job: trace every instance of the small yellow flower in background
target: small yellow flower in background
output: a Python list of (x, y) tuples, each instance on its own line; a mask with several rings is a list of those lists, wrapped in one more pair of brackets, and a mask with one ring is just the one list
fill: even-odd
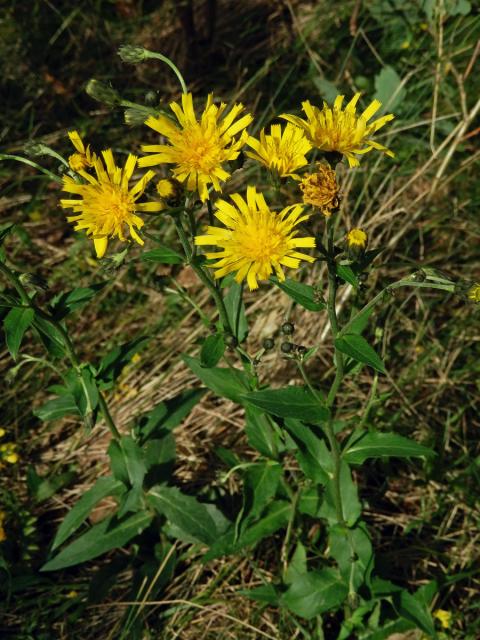
[(354, 228), (347, 233), (346, 240), (347, 244), (349, 248), (354, 248), (365, 249), (366, 247), (368, 237), (365, 231), (359, 228)]
[(131, 361), (131, 363), (134, 364), (136, 364), (142, 360), (141, 355), (137, 353), (136, 353), (132, 356)]
[(327, 164), (317, 163), (317, 173), (306, 175), (300, 184), (300, 188), (303, 193), (303, 202), (318, 208), (326, 217), (330, 217), (333, 210), (337, 209), (339, 205), (339, 189), (337, 184), (335, 171)]
[(309, 101), (302, 102), (302, 106), (307, 118), (306, 120), (290, 114), (284, 114), (280, 116), (305, 131), (307, 137), (314, 147), (329, 152), (336, 151), (346, 156), (350, 167), (359, 166), (359, 161), (355, 154), (364, 154), (374, 149), (382, 151), (389, 156), (394, 157), (394, 153), (386, 147), (371, 139), (371, 136), (388, 122), (395, 117), (391, 114), (385, 115), (368, 124), (368, 122), (381, 107), (381, 103), (377, 100), (373, 100), (369, 106), (359, 115), (356, 114), (356, 106), (361, 94), (357, 92), (342, 111), (344, 96), (339, 94), (336, 98), (332, 109), (324, 102), (322, 109), (311, 105)]
[(33, 222), (37, 222), (41, 220), (42, 220), (43, 217), (41, 211), (40, 211), (37, 209), (36, 209), (28, 213), (28, 215), (29, 219)]
[(439, 609), (433, 612), (433, 617), (439, 620), (440, 624), (443, 629), (447, 629), (450, 628), (452, 617), (452, 616), (451, 612), (445, 610)]
[(74, 590), (70, 590), (66, 595), (66, 598), (72, 599), (78, 597), (78, 591)]
[(270, 134), (266, 134), (263, 128), (258, 140), (250, 135), (245, 143), (255, 151), (247, 151), (246, 155), (262, 164), (269, 169), (277, 172), (280, 177), (290, 176), (296, 179), (301, 179), (294, 172), (308, 164), (305, 154), (313, 147), (306, 138), (302, 129), (287, 122), (283, 132), (280, 124), (271, 125)]
[(5, 433), (6, 435), (6, 430), (2, 427), (0, 427), (0, 438), (4, 437)]
[(154, 176), (154, 171), (149, 171), (129, 190), (129, 183), (137, 164), (137, 157), (130, 154), (126, 160), (124, 168), (117, 167), (114, 161), (112, 150), (102, 151), (103, 160), (95, 157), (93, 165), (97, 177), (94, 177), (82, 169), (77, 172), (87, 182), (82, 185), (69, 176), (63, 177), (63, 190), (81, 197), (78, 199), (64, 199), (60, 201), (62, 208), (71, 209), (78, 215), (68, 216), (66, 220), (76, 223), (75, 230), (85, 229), (88, 236), (92, 237), (98, 259), (106, 253), (109, 238), (116, 237), (126, 242), (124, 232), (126, 226), (135, 241), (143, 246), (144, 242), (134, 228), (141, 229), (145, 222), (135, 212), (140, 211), (156, 212), (163, 210), (164, 204), (157, 202), (138, 203), (137, 200), (142, 196), (147, 184)]
[(282, 267), (299, 268), (301, 259), (311, 263), (315, 260), (312, 256), (296, 251), (297, 248), (315, 248), (315, 237), (297, 237), (295, 227), (301, 222), (308, 219), (309, 215), (304, 215), (302, 205), (290, 205), (278, 213), (270, 210), (262, 194), (257, 192), (254, 186), (247, 187), (246, 201), (238, 192), (231, 196), (234, 205), (220, 199), (216, 204), (217, 208), (215, 215), (227, 228), (208, 226), (206, 235), (195, 237), (195, 245), (208, 245), (220, 247), (221, 251), (206, 254), (206, 258), (218, 260), (209, 267), (215, 269), (215, 279), (236, 271), (235, 280), (239, 283), (246, 279), (250, 290), (258, 289), (258, 279), (267, 280), (274, 272), (280, 281), (285, 281), (285, 276)]
[(471, 286), (467, 292), (467, 298), (473, 302), (478, 303), (480, 302), (480, 285), (479, 283), (475, 283), (475, 284)]
[(5, 442), (0, 445), (0, 462), (4, 461), (12, 465), (17, 463), (19, 459), (19, 456), (17, 452), (18, 447), (15, 443), (11, 442)]
[(77, 152), (71, 155), (68, 160), (70, 168), (77, 173), (93, 166), (97, 158), (96, 154), (90, 151), (90, 144), (86, 147), (77, 131), (69, 131), (68, 135), (73, 145)]
[(174, 179), (162, 179), (157, 182), (156, 189), (159, 195), (168, 205), (173, 207), (181, 205), (184, 190), (180, 182)]
[[(178, 126), (169, 118), (161, 115), (157, 117), (149, 116), (145, 124), (166, 138), (170, 144), (142, 145), (142, 150), (153, 154), (139, 159), (139, 167), (147, 167), (169, 162), (176, 165), (172, 172), (174, 177), (179, 181), (186, 184), (188, 191), (196, 191), (203, 202), (209, 198), (208, 187), (211, 184), (215, 190), (221, 192), (221, 183), (231, 177), (222, 165), (237, 158), (247, 136), (244, 130), (254, 119), (248, 114), (236, 120), (244, 108), (242, 104), (235, 104), (226, 115), (227, 104), (223, 103), (216, 107), (211, 93), (208, 97), (205, 108), (198, 121), (194, 111), (192, 93), (182, 94), (182, 105), (173, 102), (169, 105), (178, 120)], [(239, 139), (234, 137), (243, 131)]]

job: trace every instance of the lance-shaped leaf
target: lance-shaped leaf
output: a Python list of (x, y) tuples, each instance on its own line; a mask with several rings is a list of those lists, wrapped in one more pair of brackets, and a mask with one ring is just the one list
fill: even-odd
[(322, 422), (328, 419), (329, 412), (326, 406), (322, 404), (320, 399), (312, 394), (307, 388), (298, 386), (291, 386), (279, 389), (270, 389), (251, 392), (242, 397), (249, 404), (266, 412), (282, 418), (294, 418), (308, 422)]
[(107, 518), (94, 526), (87, 532), (78, 538), (42, 567), (40, 571), (53, 571), (76, 565), (93, 559), (112, 549), (121, 547), (144, 530), (151, 522), (153, 518), (152, 513), (138, 512), (119, 521), (114, 518)]
[(367, 458), (398, 457), (431, 457), (436, 455), (433, 450), (403, 436), (392, 433), (380, 433), (364, 431), (362, 432), (355, 432), (350, 438), (342, 454), (343, 459), (351, 464), (362, 464)]
[(10, 310), (3, 321), (7, 347), (14, 360), (16, 360), (23, 337), (26, 331), (30, 326), (34, 319), (35, 313), (32, 308), (21, 308), (15, 307)]
[(361, 335), (355, 334), (346, 334), (335, 340), (335, 347), (340, 351), (357, 361), (368, 365), (381, 373), (385, 373), (385, 367), (381, 359), (375, 351)]

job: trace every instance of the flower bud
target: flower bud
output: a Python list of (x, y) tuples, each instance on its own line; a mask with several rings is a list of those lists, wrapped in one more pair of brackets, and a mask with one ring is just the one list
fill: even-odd
[(286, 322), (282, 324), (281, 328), (281, 332), (285, 335), (291, 335), (295, 332), (295, 328), (293, 324), (289, 322)]
[(466, 294), (469, 301), (476, 303), (480, 303), (480, 283), (475, 283), (467, 290)]
[(267, 351), (273, 349), (275, 344), (274, 340), (271, 338), (265, 338), (262, 343), (262, 347)]
[(292, 352), (294, 345), (291, 343), (287, 341), (286, 341), (281, 344), (281, 351), (286, 354), (288, 354)]
[(127, 45), (123, 45), (119, 47), (118, 52), (117, 52), (122, 61), (131, 64), (137, 64), (144, 61), (147, 57), (147, 51), (143, 47), (137, 46)]
[(183, 197), (183, 188), (179, 181), (172, 179), (162, 179), (157, 182), (156, 189), (158, 193), (168, 206), (173, 207), (179, 206), (181, 204)]
[(90, 79), (85, 88), (86, 93), (95, 100), (109, 106), (114, 106), (120, 104), (121, 100), (119, 93), (106, 83), (94, 79)]
[(355, 228), (350, 230), (346, 236), (345, 241), (347, 249), (347, 253), (350, 259), (357, 260), (362, 257), (365, 252), (367, 246), (368, 238), (366, 232), (359, 228)]

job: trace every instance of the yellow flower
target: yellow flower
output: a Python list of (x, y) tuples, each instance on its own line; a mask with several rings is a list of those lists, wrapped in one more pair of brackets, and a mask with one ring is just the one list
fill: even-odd
[(476, 283), (470, 287), (467, 293), (467, 298), (473, 302), (478, 303), (480, 302), (480, 283)]
[(373, 149), (377, 149), (394, 158), (394, 153), (384, 146), (371, 139), (371, 136), (388, 122), (395, 117), (391, 114), (385, 115), (368, 124), (369, 121), (382, 105), (378, 100), (373, 100), (360, 116), (356, 114), (356, 106), (361, 94), (357, 92), (342, 111), (344, 96), (339, 94), (336, 98), (332, 109), (324, 102), (322, 109), (311, 105), (309, 101), (302, 102), (302, 106), (307, 118), (306, 120), (290, 114), (284, 114), (280, 117), (303, 129), (312, 145), (320, 150), (339, 152), (347, 157), (350, 167), (358, 166), (359, 161), (355, 154), (364, 154)]
[(270, 127), (270, 134), (266, 136), (264, 128), (260, 133), (260, 140), (250, 136), (245, 143), (255, 151), (247, 151), (246, 155), (262, 164), (269, 169), (277, 172), (280, 177), (290, 176), (296, 179), (301, 178), (293, 172), (308, 164), (305, 155), (313, 147), (306, 138), (302, 129), (287, 123), (282, 133), (281, 125), (275, 124)]
[(17, 452), (17, 448), (18, 448), (16, 444), (12, 442), (6, 442), (0, 445), (0, 460), (5, 461), (10, 464), (15, 464), (19, 461), (19, 456)]
[(0, 438), (1, 438), (6, 434), (6, 430), (2, 427), (0, 427)]
[(93, 166), (97, 158), (96, 154), (90, 151), (90, 144), (86, 147), (77, 131), (69, 131), (68, 135), (77, 152), (69, 156), (69, 165), (72, 170), (78, 173), (81, 171)]
[(452, 616), (451, 612), (445, 610), (439, 609), (435, 611), (434, 610), (433, 617), (438, 619), (443, 629), (447, 629), (449, 628), (451, 624)]
[(285, 280), (282, 266), (298, 268), (301, 260), (314, 263), (315, 258), (295, 250), (300, 247), (315, 248), (315, 237), (295, 237), (297, 232), (294, 228), (301, 222), (308, 219), (309, 215), (303, 215), (303, 205), (290, 205), (278, 213), (270, 211), (262, 193), (257, 193), (254, 186), (247, 187), (246, 201), (239, 193), (231, 195), (234, 206), (223, 199), (218, 201), (215, 215), (227, 228), (223, 228), (208, 226), (206, 235), (195, 237), (195, 245), (208, 245), (220, 247), (222, 251), (206, 254), (206, 258), (218, 260), (210, 267), (216, 269), (214, 278), (220, 278), (232, 272), (236, 272), (235, 279), (239, 283), (246, 278), (250, 291), (259, 288), (257, 279), (267, 280), (274, 271), (280, 282)]
[[(197, 191), (202, 201), (209, 199), (208, 185), (212, 184), (216, 191), (221, 191), (220, 182), (226, 180), (231, 176), (222, 165), (237, 158), (246, 138), (245, 128), (250, 124), (253, 118), (248, 114), (235, 121), (244, 108), (242, 104), (235, 104), (225, 116), (227, 106), (224, 102), (217, 106), (213, 102), (213, 95), (209, 94), (203, 114), (198, 122), (193, 106), (192, 93), (182, 94), (182, 106), (172, 101), (170, 106), (178, 121), (178, 125), (163, 115), (156, 117), (151, 116), (146, 120), (145, 124), (168, 139), (169, 144), (143, 145), (142, 150), (154, 154), (139, 159), (139, 167), (146, 167), (166, 163), (176, 164), (172, 175), (180, 182), (186, 182), (186, 188), (190, 191)], [(243, 131), (239, 139), (233, 137)]]
[(327, 164), (317, 163), (317, 173), (305, 176), (300, 184), (300, 188), (303, 193), (303, 200), (305, 204), (309, 204), (320, 209), (320, 210), (326, 217), (330, 217), (333, 210), (339, 207), (339, 189), (337, 184), (335, 171), (330, 168)]
[(365, 249), (367, 242), (368, 238), (366, 232), (359, 228), (354, 228), (347, 233), (346, 240), (347, 244), (349, 248), (360, 249)]
[(77, 172), (87, 183), (80, 184), (68, 175), (63, 178), (63, 190), (72, 194), (79, 195), (81, 199), (65, 199), (60, 201), (62, 208), (73, 210), (77, 215), (67, 217), (68, 221), (76, 223), (75, 230), (85, 229), (87, 234), (93, 238), (97, 257), (101, 258), (105, 254), (109, 238), (116, 237), (125, 242), (124, 230), (127, 225), (132, 238), (142, 246), (144, 242), (134, 229), (140, 229), (145, 223), (135, 212), (140, 211), (155, 212), (164, 209), (163, 203), (153, 202), (138, 203), (137, 201), (142, 195), (148, 182), (153, 178), (155, 172), (149, 171), (129, 190), (129, 183), (137, 163), (137, 157), (130, 154), (123, 169), (115, 165), (112, 150), (102, 151), (103, 160), (95, 157), (94, 166), (96, 178), (83, 170)]

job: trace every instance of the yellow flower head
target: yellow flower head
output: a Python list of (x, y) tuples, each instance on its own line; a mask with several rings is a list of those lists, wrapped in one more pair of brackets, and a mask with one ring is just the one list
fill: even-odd
[(320, 210), (326, 217), (330, 217), (333, 210), (339, 207), (339, 189), (337, 184), (335, 171), (331, 169), (328, 164), (318, 163), (316, 173), (305, 176), (300, 184), (300, 188), (303, 193), (303, 200), (305, 204), (309, 204), (320, 209)]
[(2, 427), (0, 427), (0, 438), (1, 438), (6, 434), (6, 430)]
[(395, 117), (391, 114), (385, 115), (367, 124), (382, 105), (378, 100), (373, 100), (360, 116), (356, 114), (356, 106), (361, 94), (357, 92), (342, 111), (344, 96), (339, 94), (336, 98), (332, 109), (324, 102), (322, 109), (311, 105), (309, 101), (302, 102), (302, 106), (307, 118), (306, 120), (290, 114), (283, 114), (281, 117), (303, 129), (312, 145), (320, 150), (338, 152), (346, 156), (350, 167), (359, 166), (359, 161), (355, 154), (364, 154), (375, 148), (394, 158), (394, 153), (384, 146), (371, 139), (371, 136), (388, 122)]
[(260, 140), (250, 136), (245, 143), (255, 151), (246, 151), (247, 156), (257, 161), (269, 169), (277, 172), (280, 177), (290, 176), (296, 179), (301, 179), (294, 172), (308, 163), (305, 156), (312, 147), (310, 143), (306, 138), (302, 129), (287, 122), (283, 132), (280, 124), (271, 125), (270, 134), (266, 136), (264, 128), (260, 133)]
[(90, 151), (90, 144), (86, 147), (77, 131), (69, 131), (68, 135), (76, 151), (77, 152), (69, 156), (69, 165), (71, 169), (77, 173), (93, 166), (97, 158), (96, 154)]
[(15, 443), (11, 442), (6, 442), (0, 445), (0, 461), (5, 461), (10, 464), (15, 464), (19, 461), (19, 456), (17, 452), (18, 447)]
[(125, 227), (128, 227), (130, 234), (135, 241), (143, 246), (144, 242), (134, 228), (140, 229), (145, 223), (135, 212), (139, 211), (155, 212), (164, 209), (164, 204), (157, 202), (138, 203), (137, 201), (142, 195), (148, 182), (153, 178), (155, 172), (149, 171), (129, 190), (129, 183), (137, 163), (137, 157), (130, 154), (127, 159), (124, 168), (117, 167), (114, 161), (112, 150), (102, 151), (103, 160), (95, 157), (93, 166), (96, 174), (96, 178), (83, 170), (78, 170), (79, 175), (87, 182), (81, 184), (69, 176), (63, 177), (63, 190), (81, 197), (78, 199), (64, 199), (60, 201), (62, 208), (73, 210), (77, 215), (67, 217), (68, 221), (76, 223), (75, 230), (85, 229), (87, 234), (93, 238), (97, 257), (101, 258), (105, 254), (109, 238), (118, 237), (121, 241), (126, 241), (124, 234)]
[(227, 228), (208, 226), (206, 235), (195, 237), (195, 244), (217, 246), (223, 250), (212, 253), (206, 253), (206, 258), (218, 260), (211, 267), (215, 270), (215, 279), (236, 271), (235, 281), (240, 282), (246, 279), (250, 290), (258, 289), (258, 279), (267, 280), (274, 271), (280, 282), (285, 280), (282, 266), (298, 269), (301, 259), (313, 263), (315, 258), (295, 250), (300, 247), (315, 248), (315, 237), (296, 237), (296, 225), (307, 219), (309, 215), (303, 215), (303, 205), (288, 206), (278, 213), (270, 211), (262, 193), (257, 193), (255, 187), (247, 187), (246, 201), (239, 193), (231, 195), (234, 205), (220, 199), (216, 204), (217, 208), (215, 215)]
[(365, 250), (368, 238), (366, 232), (359, 228), (354, 228), (348, 232), (346, 238), (347, 246), (351, 249), (356, 249)]
[(438, 619), (443, 629), (447, 629), (449, 628), (451, 624), (452, 616), (451, 612), (445, 610), (439, 609), (435, 611), (434, 610), (433, 617), (437, 619)]
[(242, 104), (235, 104), (225, 116), (227, 106), (224, 102), (218, 106), (214, 104), (212, 93), (208, 97), (205, 108), (198, 121), (193, 106), (192, 93), (182, 94), (182, 105), (173, 102), (169, 105), (177, 118), (178, 124), (163, 115), (156, 117), (150, 116), (144, 123), (166, 138), (170, 144), (142, 145), (142, 150), (153, 154), (139, 159), (139, 167), (146, 167), (166, 163), (174, 164), (173, 176), (182, 183), (186, 181), (186, 188), (190, 191), (197, 191), (202, 201), (209, 199), (208, 185), (212, 184), (216, 191), (221, 191), (220, 182), (228, 179), (230, 175), (224, 168), (222, 164), (236, 159), (245, 141), (247, 135), (244, 131), (238, 140), (234, 137), (248, 126), (253, 118), (248, 114), (236, 120), (244, 108)]
[(470, 287), (467, 293), (467, 296), (469, 300), (476, 303), (480, 303), (480, 283), (476, 283)]

